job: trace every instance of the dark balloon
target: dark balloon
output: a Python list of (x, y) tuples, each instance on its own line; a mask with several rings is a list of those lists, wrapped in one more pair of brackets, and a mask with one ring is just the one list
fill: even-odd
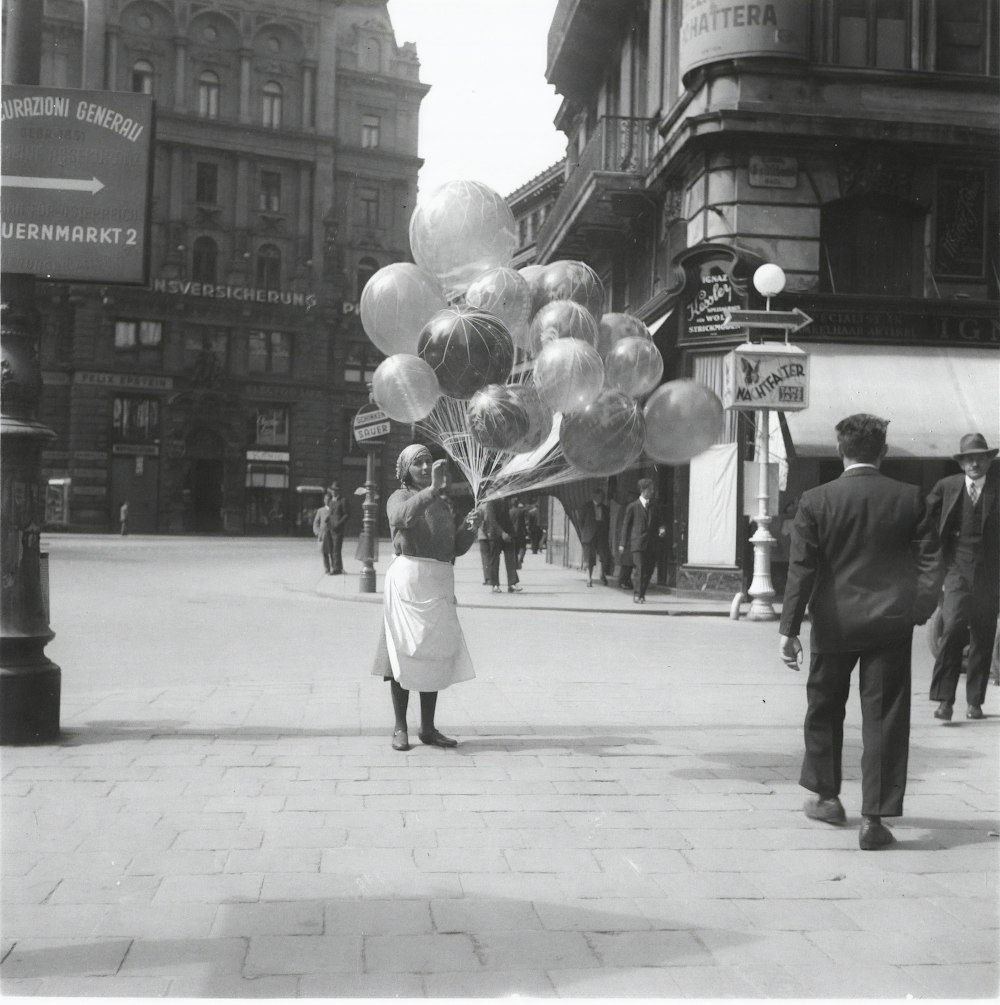
[(641, 408), (633, 399), (616, 390), (606, 390), (580, 411), (563, 414), (559, 436), (564, 456), (578, 470), (592, 476), (615, 474), (629, 467), (641, 454), (645, 436), (645, 422)]
[(529, 432), (530, 417), (525, 407), (509, 387), (497, 384), (491, 384), (473, 395), (469, 403), (467, 419), (470, 433), (485, 448), (496, 451), (508, 450)]
[(510, 374), (514, 357), (514, 342), (502, 321), (488, 312), (464, 306), (459, 306), (438, 311), (422, 330), (418, 340), (418, 355), (432, 367), (444, 394), (454, 398), (467, 399), (488, 384), (503, 384)]

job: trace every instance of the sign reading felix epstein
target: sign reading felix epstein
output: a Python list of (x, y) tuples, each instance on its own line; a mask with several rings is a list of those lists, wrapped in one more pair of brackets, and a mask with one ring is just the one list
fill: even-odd
[(148, 203), (154, 104), (150, 95), (4, 84), (0, 112), (3, 134), (2, 167), (2, 262), (3, 271), (32, 274), (45, 279), (146, 284), (147, 276)]

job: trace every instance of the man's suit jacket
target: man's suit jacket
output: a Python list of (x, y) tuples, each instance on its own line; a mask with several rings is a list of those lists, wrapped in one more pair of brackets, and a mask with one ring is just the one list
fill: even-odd
[(507, 534), (512, 542), (515, 535), (513, 523), (510, 514), (507, 500), (503, 498), (487, 501), (484, 517), (484, 524), (488, 538), (492, 541), (503, 540), (503, 534)]
[(609, 519), (610, 511), (607, 503), (602, 504), (602, 517), (599, 522), (596, 516), (596, 507), (592, 500), (588, 500), (579, 510), (579, 534), (581, 543), (588, 544), (595, 541), (599, 542), (608, 542), (609, 532)]
[(963, 583), (971, 589), (974, 576), (977, 588), (992, 591), (993, 597), (1000, 593), (1000, 492), (998, 488), (997, 468), (993, 466), (988, 470), (980, 501), (983, 538), (983, 545), (973, 569), (956, 568), (955, 557), (961, 525), (963, 500), (966, 489), (966, 476), (962, 473), (946, 477), (935, 484), (927, 497), (928, 513), (940, 538), (945, 590)]
[(331, 500), (329, 521), (332, 532), (342, 532), (349, 516), (349, 506), (346, 499), (342, 496)]
[(655, 551), (661, 525), (658, 510), (652, 500), (644, 507), (640, 500), (636, 499), (626, 507), (622, 527), (621, 542), (629, 552), (650, 552)]
[(847, 470), (836, 480), (803, 493), (794, 522), (780, 630), (784, 636), (797, 636), (808, 603), (812, 622), (810, 649), (814, 652), (854, 652), (893, 644), (908, 639), (914, 624), (922, 624), (933, 613), (937, 600), (938, 539), (918, 488), (886, 477), (870, 466)]

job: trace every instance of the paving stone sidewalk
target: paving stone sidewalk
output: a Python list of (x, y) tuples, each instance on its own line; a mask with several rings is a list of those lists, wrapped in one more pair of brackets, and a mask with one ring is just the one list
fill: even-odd
[[(523, 601), (550, 574), (553, 594), (588, 594), (578, 571), (545, 572), (528, 562), (524, 594), (488, 598), (461, 613), (479, 676), (441, 695), (438, 723), (462, 741), (452, 752), (418, 745), (403, 754), (389, 749), (389, 709), (384, 687), (353, 664), (338, 673), (311, 646), (297, 674), (276, 671), (270, 683), (233, 677), (223, 683), (130, 687), (71, 688), (64, 698), (60, 744), (3, 749), (1, 990), (4, 995), (186, 997), (869, 997), (994, 998), (998, 991), (998, 689), (991, 688), (982, 722), (936, 723), (925, 695), (930, 663), (922, 635), (915, 642), (914, 709), (906, 816), (893, 824), (898, 844), (879, 853), (857, 849), (860, 735), (856, 698), (850, 708), (844, 757), (847, 828), (805, 820), (798, 776), (805, 680), (776, 661), (776, 626), (718, 617), (641, 617), (553, 608), (497, 611), (487, 605)], [(336, 602), (311, 572), (288, 589), (302, 591), (342, 633), (359, 621), (363, 637), (378, 625), (378, 606)], [(261, 616), (260, 635), (238, 640), (249, 654), (274, 627)]]

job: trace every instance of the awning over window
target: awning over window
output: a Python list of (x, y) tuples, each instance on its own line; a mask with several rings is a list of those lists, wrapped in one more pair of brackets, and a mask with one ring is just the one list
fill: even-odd
[(810, 356), (809, 407), (801, 411), (783, 413), (796, 457), (836, 456), (836, 422), (853, 413), (868, 412), (890, 420), (888, 437), (889, 457), (948, 458), (956, 451), (962, 434), (981, 431), (992, 447), (1000, 436), (1000, 353), (985, 348), (868, 346), (821, 344), (802, 344)]

